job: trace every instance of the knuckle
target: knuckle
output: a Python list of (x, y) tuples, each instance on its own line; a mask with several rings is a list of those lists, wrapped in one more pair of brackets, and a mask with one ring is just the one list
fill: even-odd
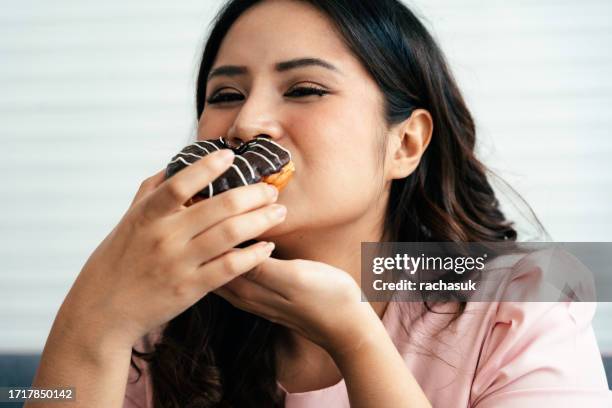
[(166, 190), (167, 193), (173, 200), (183, 202), (189, 198), (186, 187), (181, 183), (176, 180), (174, 182), (168, 183)]
[(139, 187), (138, 190), (140, 192), (142, 192), (148, 189), (149, 184), (148, 179), (145, 179), (145, 180), (141, 182)]
[(152, 176), (150, 177), (148, 177), (141, 182), (141, 188), (145, 188), (144, 189), (151, 187), (154, 183), (154, 177)]
[(240, 226), (235, 222), (226, 222), (221, 229), (222, 235), (226, 242), (236, 242), (240, 240), (241, 230)]
[(231, 213), (238, 213), (242, 211), (242, 204), (240, 198), (235, 190), (231, 190), (226, 194), (225, 194), (222, 201), (222, 205)]
[(222, 262), (222, 266), (223, 272), (229, 276), (235, 276), (239, 271), (240, 264), (237, 252), (231, 252), (223, 257)]
[(141, 206), (134, 210), (134, 212), (130, 215), (130, 219), (133, 225), (137, 227), (144, 227), (150, 224), (152, 220), (147, 214), (149, 213), (149, 209), (150, 201), (143, 201)]
[(154, 229), (151, 233), (152, 246), (154, 251), (162, 256), (166, 256), (166, 257), (175, 252), (171, 240), (166, 236), (162, 234)]
[(143, 193), (152, 190), (156, 187), (157, 183), (156, 177), (155, 176), (151, 176), (141, 181), (138, 191), (138, 192)]
[(192, 289), (191, 286), (183, 282), (176, 282), (172, 287), (172, 293), (174, 297), (179, 298), (187, 298), (190, 293)]

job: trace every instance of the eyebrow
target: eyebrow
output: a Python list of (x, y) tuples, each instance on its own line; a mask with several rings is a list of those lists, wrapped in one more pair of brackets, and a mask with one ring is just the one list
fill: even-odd
[[(312, 66), (319, 66), (335, 72), (342, 73), (339, 69), (330, 63), (318, 58), (299, 58), (281, 62), (275, 64), (275, 70), (278, 72), (285, 72), (289, 70)], [(227, 76), (232, 77), (234, 76), (245, 75), (248, 71), (245, 66), (230, 65), (226, 65), (213, 69), (209, 74), (207, 80), (209, 80), (217, 76)]]

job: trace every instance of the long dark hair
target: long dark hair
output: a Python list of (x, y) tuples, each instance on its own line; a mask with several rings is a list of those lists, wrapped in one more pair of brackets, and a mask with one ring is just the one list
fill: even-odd
[[(389, 202), (384, 223), (384, 235), (389, 241), (488, 242), (517, 240), (517, 232), (502, 212), (484, 166), (476, 157), (474, 151), (476, 139), (475, 124), (441, 50), (421, 22), (407, 7), (396, 0), (302, 0), (326, 14), (332, 21), (348, 46), (374, 79), (384, 95), (386, 120), (389, 126), (406, 120), (417, 107), (427, 110), (433, 118), (433, 134), (432, 139), (417, 168), (409, 177), (392, 181)], [(241, 311), (214, 294), (209, 294), (167, 324), (153, 351), (144, 354), (134, 349), (132, 353), (148, 362), (151, 374), (155, 407), (247, 407), (282, 406), (282, 399), (276, 383), (275, 346), (283, 333), (283, 328), (257, 316)], [(230, 0), (219, 13), (204, 48), (197, 80), (196, 97), (197, 117), (201, 116), (205, 106), (206, 80), (224, 37), (234, 22), (248, 9), (261, 2), (257, 0)], [(450, 321), (457, 319), (465, 310), (465, 302), (460, 302)]]

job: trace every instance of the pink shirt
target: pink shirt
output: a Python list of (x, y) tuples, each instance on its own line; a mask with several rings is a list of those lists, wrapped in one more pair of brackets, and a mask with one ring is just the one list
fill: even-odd
[[(533, 407), (612, 407), (612, 392), (608, 390), (605, 373), (591, 323), (596, 307), (594, 302), (470, 302), (460, 319), (439, 334), (437, 340), (432, 337), (436, 328), (445, 323), (448, 315), (430, 313), (423, 319), (416, 316), (420, 304), (404, 302), (390, 302), (384, 315), (382, 321), (404, 360), (434, 407), (472, 407), (476, 408)], [(495, 260), (507, 278), (502, 290), (531, 290), (540, 283), (550, 259), (544, 252), (527, 255), (509, 255)], [(343, 380), (332, 386), (314, 391), (295, 393), (285, 393), (285, 407), (292, 408), (349, 407), (346, 385)], [(137, 373), (131, 366), (123, 408), (152, 408), (150, 380), (146, 365), (141, 360), (135, 359), (145, 371), (137, 383), (130, 383)], [(589, 289), (579, 288), (575, 289), (578, 295)], [(453, 310), (454, 305), (445, 305), (446, 310)]]

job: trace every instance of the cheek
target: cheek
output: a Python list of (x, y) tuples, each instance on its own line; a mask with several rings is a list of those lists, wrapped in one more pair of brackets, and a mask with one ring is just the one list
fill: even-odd
[(345, 105), (335, 109), (331, 106), (327, 109), (311, 116), (309, 120), (303, 120), (293, 133), (295, 146), (302, 152), (308, 168), (319, 176), (325, 176), (337, 185), (352, 185), (355, 180), (372, 179), (376, 164), (376, 138), (380, 136), (378, 118), (372, 116), (372, 110), (356, 111), (356, 106)]
[[(363, 213), (371, 202), (377, 187), (376, 158), (371, 142), (375, 132), (369, 133), (369, 138), (363, 138), (355, 134), (358, 130), (337, 127), (341, 122), (331, 122), (327, 127), (327, 133), (312, 133), (308, 140), (303, 139), (299, 147), (303, 170), (299, 180), (302, 196), (312, 209), (316, 208), (317, 218), (333, 218), (336, 222), (349, 219)], [(366, 133), (363, 129), (359, 131)]]
[(313, 104), (307, 112), (303, 110), (297, 114), (287, 116), (286, 124), (290, 124), (289, 132), (303, 163), (308, 170), (307, 180), (320, 185), (329, 194), (340, 194), (343, 190), (352, 189), (364, 182), (371, 183), (375, 180), (376, 162), (376, 138), (380, 136), (380, 119), (376, 114), (378, 110), (377, 101), (371, 101), (363, 95), (331, 96), (326, 103)]
[(203, 112), (198, 123), (198, 140), (216, 138), (225, 135), (233, 122), (236, 115), (236, 113), (229, 110), (219, 110), (213, 111), (209, 109)]
[(366, 150), (375, 148), (376, 142), (375, 138), (380, 134), (381, 118), (377, 114), (379, 109), (376, 101), (371, 101), (363, 95), (334, 96), (324, 103), (317, 103), (308, 108), (294, 111), (287, 111), (284, 120), (293, 143), (304, 152), (318, 152), (315, 156), (325, 160), (318, 160), (319, 164), (333, 161), (334, 157), (345, 155), (357, 162), (363, 159), (368, 159), (370, 155), (362, 153)]

